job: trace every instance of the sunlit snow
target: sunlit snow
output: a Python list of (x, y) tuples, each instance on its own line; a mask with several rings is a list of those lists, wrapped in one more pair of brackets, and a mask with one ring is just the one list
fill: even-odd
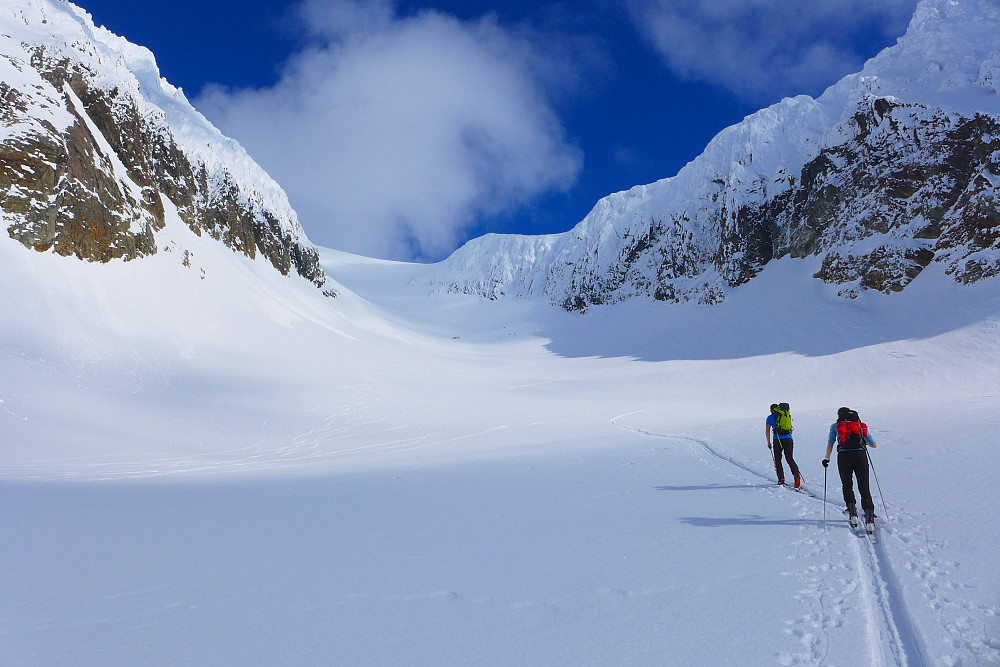
[[(428, 296), (410, 285), (426, 267), (368, 260), (326, 250), (324, 264), (345, 289), (337, 299), (190, 233), (168, 208), (167, 238), (189, 250), (190, 268), (175, 251), (137, 262), (92, 265), (29, 250), (0, 238), (0, 378), (0, 517), (6, 544), (0, 552), (0, 661), (11, 664), (117, 663), (326, 664), (993, 664), (1000, 658), (995, 525), (982, 510), (997, 504), (1000, 288), (995, 280), (967, 288), (927, 271), (902, 294), (845, 301), (813, 279), (810, 261), (784, 259), (718, 307), (641, 304), (596, 308), (581, 317), (532, 300), (487, 301), (455, 295)], [(822, 458), (829, 424), (842, 404), (858, 409), (881, 446), (871, 454), (880, 485), (878, 543), (870, 544), (847, 529), (835, 472), (827, 482), (824, 525)], [(806, 493), (777, 488), (762, 432), (769, 402), (790, 401)]]

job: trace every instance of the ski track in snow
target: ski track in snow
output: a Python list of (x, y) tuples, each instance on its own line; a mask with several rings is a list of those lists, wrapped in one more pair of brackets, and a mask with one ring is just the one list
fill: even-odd
[[(780, 574), (800, 579), (805, 584), (795, 599), (807, 610), (796, 619), (786, 620), (784, 631), (798, 640), (802, 650), (777, 656), (782, 665), (829, 665), (832, 629), (842, 634), (860, 600), (860, 616), (865, 619), (864, 636), (872, 665), (996, 664), (996, 647), (990, 640), (985, 624), (998, 615), (996, 607), (977, 605), (964, 600), (956, 563), (941, 560), (934, 554), (943, 547), (931, 541), (912, 518), (897, 510), (881, 520), (876, 542), (861, 535), (839, 544), (829, 535), (811, 537), (805, 532), (823, 525), (816, 512), (824, 497), (806, 488), (798, 492), (773, 485), (773, 470), (762, 471), (722, 453), (706, 441), (683, 435), (659, 433), (623, 424), (620, 420), (641, 411), (616, 416), (611, 425), (644, 436), (686, 443), (693, 455), (708, 465), (768, 494), (786, 496), (798, 510), (801, 537), (791, 542), (790, 561), (811, 560), (809, 567), (789, 567)], [(271, 448), (269, 432), (277, 427), (264, 423), (260, 441), (238, 449), (136, 462), (65, 459), (31, 463), (35, 477), (103, 479), (139, 478), (291, 468), (345, 458), (381, 456), (471, 438), (505, 428), (501, 425), (482, 432), (444, 438), (442, 433), (416, 433), (404, 414), (398, 423), (389, 423), (385, 417), (363, 416), (368, 396), (361, 386), (354, 401), (322, 420), (322, 424), (295, 437), (285, 447)], [(893, 565), (887, 542), (891, 538), (897, 551), (908, 555), (904, 567), (924, 585), (909, 603), (922, 603), (931, 610), (946, 635), (931, 656), (904, 598), (904, 586)], [(827, 522), (843, 526), (838, 482), (827, 496)]]
[[(788, 576), (800, 576), (809, 584), (800, 594), (799, 601), (811, 607), (812, 611), (800, 619), (787, 622), (786, 631), (799, 639), (805, 650), (797, 654), (784, 653), (778, 657), (783, 665), (820, 665), (826, 663), (830, 647), (829, 628), (843, 626), (850, 607), (848, 597), (857, 592), (865, 605), (866, 631), (871, 665), (919, 666), (932, 664), (903, 598), (902, 588), (881, 538), (875, 540), (865, 537), (850, 540), (854, 568), (848, 566), (830, 537), (818, 539), (805, 537), (793, 543), (797, 552), (791, 557), (827, 555), (826, 564), (782, 573)], [(746, 483), (762, 480), (772, 484), (772, 477), (719, 452), (705, 441), (687, 436), (658, 433), (622, 424), (619, 420), (642, 411), (618, 415), (610, 422), (614, 426), (646, 436), (685, 442), (693, 446), (693, 453), (705, 462)], [(815, 517), (815, 509), (811, 502), (796, 498), (800, 518)], [(823, 504), (823, 498), (804, 488), (798, 494)], [(889, 526), (899, 523), (896, 519), (890, 522), (882, 521), (878, 533), (890, 533)], [(826, 504), (838, 508), (840, 503), (827, 497)], [(769, 492), (788, 493), (775, 485)], [(840, 589), (831, 580), (840, 583)]]

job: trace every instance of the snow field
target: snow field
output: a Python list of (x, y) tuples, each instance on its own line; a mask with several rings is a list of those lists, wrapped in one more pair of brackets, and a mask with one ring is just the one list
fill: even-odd
[(205, 661), (230, 663), (503, 664), (713, 663), (812, 664), (832, 657), (848, 664), (862, 647), (836, 640), (849, 632), (864, 633), (866, 608), (850, 560), (845, 531), (824, 540), (816, 513), (809, 515), (768, 482), (742, 483), (698, 460), (686, 442), (667, 439), (652, 446), (620, 443), (612, 449), (481, 465), (465, 464), (325, 478), (198, 483), (25, 486), (8, 487), (9, 512), (38, 519), (16, 531), (24, 538), (2, 556), (5, 569), (30, 573), (6, 589), (18, 621), (8, 624), (7, 659), (17, 662), (37, 655), (50, 664), (127, 658), (145, 663)]
[[(7, 539), (0, 558), (0, 662), (18, 664), (146, 663), (151, 664), (591, 664), (988, 665), (1000, 662), (995, 526), (955, 516), (997, 503), (998, 339), (999, 288), (988, 284), (966, 289), (932, 274), (902, 294), (843, 302), (809, 279), (809, 262), (782, 261), (716, 308), (636, 304), (571, 315), (531, 301), (484, 302), (458, 295), (424, 295), (409, 285), (425, 268), (325, 253), (325, 264), (344, 289), (337, 300), (194, 236), (172, 216), (165, 239), (173, 249), (141, 262), (90, 266), (0, 242), (2, 377), (0, 388), (0, 523)], [(823, 531), (822, 459), (829, 423), (842, 403), (859, 409), (881, 445), (872, 454), (888, 510), (874, 546), (847, 530), (835, 471), (827, 481), (827, 531)], [(777, 488), (762, 433), (767, 404), (791, 401), (806, 494)], [(776, 327), (773, 300), (780, 287), (792, 325)]]

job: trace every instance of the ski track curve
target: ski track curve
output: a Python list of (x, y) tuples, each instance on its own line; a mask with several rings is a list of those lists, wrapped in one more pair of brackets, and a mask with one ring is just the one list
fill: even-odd
[[(920, 666), (931, 664), (921, 638), (903, 599), (902, 587), (882, 540), (866, 538), (853, 541), (857, 580), (866, 607), (864, 611), (867, 622), (867, 638), (872, 665)], [(783, 664), (824, 664), (829, 651), (828, 625), (838, 626), (842, 624), (838, 617), (843, 611), (844, 596), (837, 596), (832, 587), (821, 582), (834, 567), (830, 541), (805, 539), (798, 548), (807, 547), (814, 556), (824, 548), (817, 542), (824, 542), (830, 557), (830, 565), (807, 573), (812, 579), (810, 592), (816, 596), (818, 612), (807, 617), (812, 625), (820, 629), (822, 636), (818, 638), (801, 628), (791, 628), (790, 634), (797, 635), (808, 651), (803, 654), (779, 656)], [(610, 422), (613, 426), (645, 436), (687, 442), (709, 456), (708, 461), (722, 462), (725, 472), (745, 482), (759, 480), (772, 481), (771, 476), (720, 452), (705, 441), (688, 436), (653, 432), (621, 423), (621, 419), (645, 411), (636, 411), (614, 417)], [(800, 489), (797, 494), (824, 503), (824, 498), (807, 489)], [(840, 509), (837, 501), (826, 498), (826, 505)], [(880, 530), (885, 532), (890, 522), (886, 516)], [(831, 599), (833, 608), (827, 610), (824, 597)], [(735, 472), (733, 468), (752, 477), (748, 478)], [(804, 503), (796, 503), (803, 509)]]

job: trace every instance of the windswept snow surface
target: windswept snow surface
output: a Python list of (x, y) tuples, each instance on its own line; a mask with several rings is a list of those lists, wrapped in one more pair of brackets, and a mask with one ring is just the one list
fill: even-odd
[[(426, 295), (413, 287), (427, 267), (368, 260), (327, 251), (324, 266), (344, 288), (337, 299), (322, 298), (312, 286), (194, 236), (169, 210), (165, 235), (191, 254), (163, 252), (143, 262), (90, 265), (0, 241), (0, 664), (675, 665), (1000, 665), (1000, 583), (996, 576), (1000, 403), (1000, 285), (996, 280), (965, 288), (927, 270), (904, 293), (845, 302), (809, 277), (816, 267), (803, 259), (779, 261), (714, 307), (634, 303), (573, 314), (530, 300), (485, 301), (459, 295)], [(844, 521), (837, 474), (831, 467), (824, 504), (823, 453), (829, 424), (841, 404), (859, 409), (880, 445), (872, 454), (881, 490), (877, 543), (853, 535)], [(776, 488), (762, 430), (769, 402), (790, 401), (805, 493)]]

